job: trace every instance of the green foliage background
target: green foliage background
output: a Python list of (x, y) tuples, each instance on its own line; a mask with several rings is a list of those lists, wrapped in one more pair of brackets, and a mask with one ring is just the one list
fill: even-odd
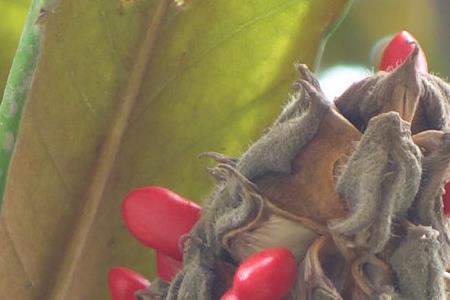
[(10, 67), (14, 56), (25, 19), (29, 7), (30, 1), (28, 0), (0, 0), (0, 74), (0, 90), (3, 91), (5, 86)]
[(362, 64), (370, 68), (374, 65), (369, 59), (372, 48), (377, 41), (387, 36), (403, 30), (407, 30), (414, 35), (421, 45), (427, 56), (430, 71), (446, 76), (450, 76), (450, 60), (447, 55), (450, 51), (450, 2), (446, 0), (432, 0), (428, 1), (414, 0), (379, 0), (375, 1), (367, 0), (356, 0), (353, 5), (348, 16), (327, 43), (322, 62), (322, 69), (335, 64)]
[[(322, 69), (338, 63), (350, 64), (355, 63), (370, 65), (368, 57), (371, 48), (378, 39), (401, 30), (409, 30), (420, 42), (427, 54), (431, 70), (438, 73), (448, 76), (450, 75), (450, 60), (446, 57), (450, 50), (450, 15), (450, 6), (447, 0), (434, 0), (430, 1), (414, 0), (379, 0), (375, 1), (367, 0), (356, 0), (348, 16), (329, 41), (325, 50), (321, 65)], [(0, 91), (3, 91), (12, 61), (22, 29), (30, 2), (30, 0), (0, 0)]]

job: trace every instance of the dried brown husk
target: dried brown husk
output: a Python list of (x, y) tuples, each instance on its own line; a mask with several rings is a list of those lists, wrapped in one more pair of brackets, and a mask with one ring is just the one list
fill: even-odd
[(254, 209), (256, 212), (253, 219), (249, 219), (247, 223), (243, 226), (226, 233), (223, 238), (223, 243), (224, 247), (230, 254), (234, 260), (238, 262), (242, 261), (251, 255), (266, 248), (283, 246), (291, 250), (295, 256), (297, 260), (302, 260), (311, 243), (318, 237), (327, 232), (326, 226), (317, 223), (308, 218), (303, 217), (296, 215), (291, 212), (281, 209), (271, 203), (271, 201), (255, 192), (253, 195), (243, 199), (243, 201), (254, 201)]
[[(345, 259), (335, 246), (330, 236), (324, 235), (315, 240), (307, 252), (305, 257), (301, 262), (298, 269), (298, 276), (294, 287), (289, 297), (294, 300), (307, 300), (330, 299), (339, 300), (343, 299), (338, 289), (342, 289), (345, 283), (345, 279), (349, 274), (349, 269), (346, 265)], [(340, 284), (336, 284), (337, 281), (341, 281)]]
[(418, 74), (415, 68), (415, 60), (418, 53), (418, 47), (413, 54), (400, 66), (392, 72), (380, 72), (361, 81), (354, 84), (339, 97), (335, 102), (337, 107), (343, 115), (353, 123), (358, 128), (363, 131), (367, 126), (370, 119), (382, 113), (393, 111), (398, 112), (404, 121), (411, 122), (416, 111), (421, 91), (421, 86)]
[(268, 174), (254, 180), (263, 195), (272, 201), (275, 205), (284, 210), (313, 220), (325, 225), (330, 219), (346, 217), (348, 209), (338, 194), (335, 189), (335, 181), (340, 168), (344, 165), (354, 148), (353, 143), (361, 138), (361, 133), (349, 122), (336, 112), (331, 106), (322, 121), (313, 140), (305, 146), (299, 154), (295, 156), (292, 162), (292, 168), (290, 174)]
[(413, 134), (428, 130), (448, 130), (448, 118), (450, 106), (450, 89), (447, 83), (439, 77), (426, 73), (418, 72), (415, 67), (415, 63), (418, 53), (417, 47), (404, 63), (392, 72), (380, 72), (354, 84), (339, 97), (335, 101), (337, 107), (342, 114), (359, 129), (364, 131), (371, 118), (384, 112), (395, 111), (399, 113), (403, 120), (411, 123), (411, 130)]

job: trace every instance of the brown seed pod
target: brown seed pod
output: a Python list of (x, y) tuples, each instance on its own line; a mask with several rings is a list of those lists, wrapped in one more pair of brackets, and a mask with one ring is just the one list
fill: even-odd
[(404, 63), (392, 72), (381, 72), (362, 81), (354, 84), (335, 101), (337, 107), (341, 113), (361, 130), (365, 130), (370, 119), (375, 116), (385, 112), (395, 111), (399, 113), (402, 119), (408, 122), (412, 120), (416, 111), (420, 93), (420, 84), (417, 72), (415, 68), (415, 63), (418, 52), (417, 47)]
[(431, 74), (418, 72), (415, 67), (417, 56), (420, 48), (416, 48), (404, 63), (391, 73), (380, 72), (354, 84), (341, 95), (335, 102), (337, 107), (342, 114), (360, 130), (364, 131), (369, 120), (373, 117), (383, 112), (394, 111), (398, 112), (403, 119), (411, 124), (412, 134), (427, 130), (444, 130), (448, 128), (448, 119), (450, 106), (450, 86), (440, 78)]
[(446, 263), (443, 265), (438, 238), (439, 232), (430, 226), (416, 226), (412, 224), (407, 227), (407, 234), (403, 238), (402, 242), (390, 258), (390, 264), (396, 273), (402, 276), (397, 276), (400, 293), (406, 299), (418, 300), (421, 299), (445, 299), (445, 289), (444, 274)]
[(337, 193), (334, 187), (339, 168), (343, 166), (353, 149), (353, 143), (360, 139), (361, 133), (350, 123), (340, 115), (331, 107), (324, 117), (313, 140), (305, 146), (292, 162), (292, 171), (288, 174), (270, 174), (254, 179), (262, 194), (280, 208), (296, 215), (306, 217), (323, 224), (332, 219), (344, 217), (347, 210), (346, 205)]
[[(216, 299), (227, 287), (235, 266), (248, 256), (267, 247), (284, 246), (292, 250), (300, 264), (297, 283), (287, 299), (440, 299), (445, 292), (443, 266), (447, 266), (449, 259), (449, 222), (443, 217), (441, 196), (450, 166), (450, 134), (445, 132), (450, 112), (450, 86), (436, 76), (416, 72), (417, 48), (404, 63), (391, 73), (381, 72), (353, 85), (333, 104), (326, 100), (314, 75), (303, 65), (296, 66), (302, 78), (294, 83), (294, 94), (273, 125), (240, 157), (236, 159), (213, 153), (206, 154), (220, 164), (209, 170), (218, 183), (203, 210), (201, 218), (190, 233), (185, 244), (183, 269), (170, 285), (165, 299)], [(433, 233), (423, 242), (416, 233), (424, 228)], [(414, 268), (426, 268), (429, 275), (415, 274)], [(411, 257), (418, 261), (410, 263), (404, 262)], [(436, 285), (429, 283), (439, 281)]]
[(396, 294), (393, 284), (394, 280), (394, 275), (389, 265), (381, 259), (373, 255), (362, 255), (353, 261), (351, 265), (351, 282), (354, 286), (347, 291), (347, 292), (351, 291), (351, 299), (383, 299), (383, 297), (391, 297)]
[(224, 165), (220, 165), (217, 167), (227, 168), (234, 176), (243, 181), (241, 184), (246, 185), (246, 195), (241, 201), (252, 201), (253, 203), (248, 205), (253, 207), (254, 217), (249, 219), (244, 225), (226, 233), (223, 238), (223, 244), (226, 249), (236, 261), (242, 261), (249, 256), (263, 249), (278, 246), (283, 246), (290, 249), (294, 254), (298, 260), (302, 259), (311, 243), (319, 236), (327, 232), (326, 226), (317, 223), (308, 218), (302, 217), (288, 211), (279, 208), (261, 195), (254, 189), (253, 185), (240, 175), (231, 167)]
[[(349, 275), (349, 268), (346, 268), (346, 262), (334, 244), (330, 236), (321, 236), (312, 244), (307, 253), (305, 258), (301, 263), (298, 270), (298, 276), (296, 284), (291, 293), (291, 299), (302, 300), (328, 299), (333, 300), (341, 300), (343, 299), (338, 289), (343, 287), (345, 278)], [(340, 281), (341, 285), (335, 284)]]
[(419, 79), (421, 86), (421, 92), (418, 107), (411, 125), (413, 133), (416, 133), (427, 130), (448, 130), (448, 125), (450, 110), (450, 85), (437, 76), (427, 73), (418, 73)]

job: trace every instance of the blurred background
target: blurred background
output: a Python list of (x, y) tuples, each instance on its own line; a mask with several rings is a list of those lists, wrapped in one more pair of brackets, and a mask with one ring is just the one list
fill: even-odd
[(3, 95), (3, 91), (6, 83), (6, 81), (17, 46), (28, 9), (31, 0), (0, 0), (0, 87), (1, 95)]
[[(329, 40), (324, 51), (319, 70), (322, 82), (325, 86), (331, 98), (337, 94), (347, 85), (351, 82), (366, 75), (376, 69), (377, 61), (377, 53), (373, 49), (375, 44), (384, 38), (402, 30), (406, 30), (416, 37), (427, 56), (430, 71), (446, 78), (450, 75), (450, 60), (447, 56), (450, 52), (450, 0), (359, 0), (355, 0), (347, 16)], [(31, 0), (0, 0), (0, 90), (3, 91), (14, 54)]]
[(437, 74), (447, 80), (450, 74), (450, 60), (448, 56), (450, 52), (450, 0), (379, 0), (375, 1), (367, 0), (355, 0), (347, 16), (328, 41), (324, 51), (319, 69), (322, 85), (325, 85), (325, 91), (331, 97), (336, 96), (352, 82), (377, 70), (380, 52), (385, 48), (375, 47), (385, 42), (394, 34), (403, 30), (409, 31), (419, 42), (427, 57), (430, 72)]

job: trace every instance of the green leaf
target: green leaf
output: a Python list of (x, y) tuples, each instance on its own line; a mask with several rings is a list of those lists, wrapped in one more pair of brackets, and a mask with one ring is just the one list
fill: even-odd
[[(120, 212), (121, 199), (130, 189), (145, 185), (164, 185), (194, 200), (203, 200), (212, 185), (204, 170), (205, 162), (196, 160), (199, 153), (212, 150), (238, 156), (245, 148), (279, 112), (290, 91), (290, 85), (296, 76), (293, 66), (294, 62), (312, 63), (331, 26), (345, 9), (347, 4), (345, 0), (272, 0), (268, 1), (210, 0), (195, 0), (178, 8), (173, 1), (142, 0), (96, 1), (80, 0), (42, 1), (34, 0), (14, 63), (0, 111), (0, 143), (3, 147), (0, 160), (3, 171), (10, 164), (4, 192), (1, 225), (0, 267), (5, 275), (0, 282), (0, 295), (6, 299), (107, 299), (106, 275), (109, 268), (115, 265), (129, 266), (151, 278), (153, 273), (151, 253), (128, 234), (122, 223)], [(16, 143), (10, 162), (10, 152), (14, 139)]]

